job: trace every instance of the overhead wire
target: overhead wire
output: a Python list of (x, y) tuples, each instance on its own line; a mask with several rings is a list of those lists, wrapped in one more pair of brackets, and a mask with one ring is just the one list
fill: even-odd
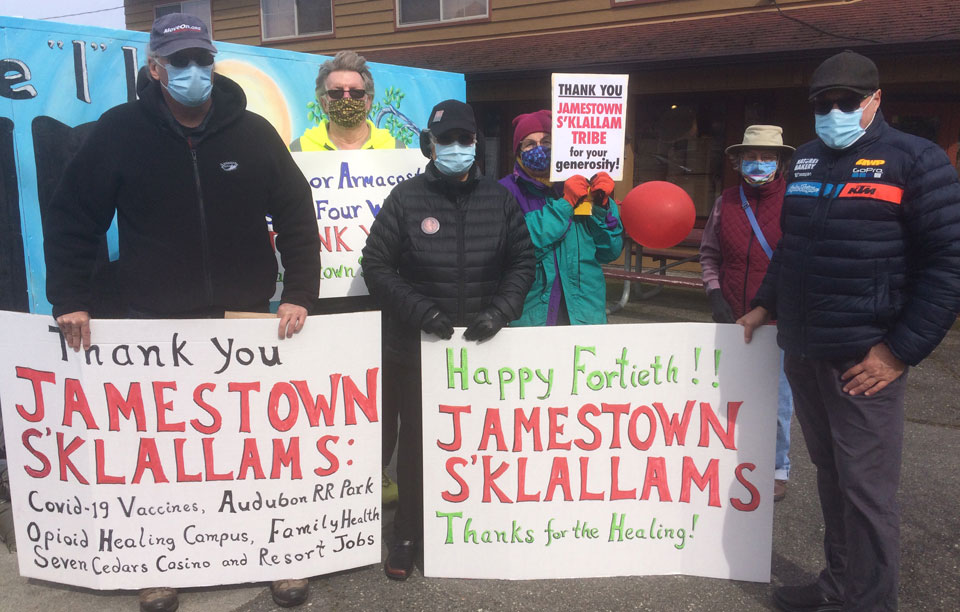
[(100, 9), (69, 14), (54, 16), (39, 18), (41, 20), (48, 20), (92, 14), (111, 11), (125, 8), (121, 5), (115, 7)]
[(867, 42), (875, 44), (882, 44), (881, 41), (868, 38), (834, 33), (803, 20), (784, 13), (777, 0), (771, 0), (773, 5), (777, 10), (780, 17), (797, 23), (820, 33), (824, 35), (844, 40), (849, 40), (863, 42)]

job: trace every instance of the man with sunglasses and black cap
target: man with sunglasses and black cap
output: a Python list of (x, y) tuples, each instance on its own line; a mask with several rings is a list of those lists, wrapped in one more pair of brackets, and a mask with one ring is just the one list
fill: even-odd
[(896, 496), (900, 476), (906, 371), (933, 351), (956, 319), (960, 304), (960, 182), (944, 151), (934, 143), (890, 128), (879, 111), (881, 93), (877, 68), (869, 58), (847, 50), (824, 61), (813, 74), (810, 91), (818, 139), (799, 147), (789, 168), (782, 218), (783, 235), (752, 306), (756, 307), (740, 319), (748, 343), (756, 327), (775, 317), (779, 343), (785, 351), (785, 370), (794, 394), (795, 411), (815, 467), (825, 528), (826, 567), (813, 585), (777, 587), (773, 598), (780, 609), (789, 611), (892, 610), (897, 609), (900, 516)]
[(405, 581), (411, 574), (423, 535), (420, 331), (448, 341), (453, 335), (455, 326), (465, 326), (464, 340), (487, 341), (509, 322), (519, 317), (535, 274), (535, 254), (522, 212), (511, 194), (503, 186), (481, 175), (476, 159), (477, 131), (472, 107), (458, 100), (447, 100), (434, 106), (420, 141), (423, 154), (431, 159), (423, 173), (405, 181), (391, 191), (370, 229), (361, 264), (368, 289), (381, 305), (384, 317), (382, 395), (385, 410), (396, 409), (400, 416), (398, 459), (399, 504), (394, 521), (396, 539), (383, 568), (388, 578)]
[[(286, 272), (279, 310), (278, 337), (287, 339), (301, 330), (319, 290), (320, 250), (310, 188), (275, 129), (261, 117), (247, 110), (244, 92), (234, 81), (213, 74), (214, 48), (206, 24), (194, 16), (177, 13), (158, 18), (152, 26), (148, 54), (149, 79), (138, 83), (139, 100), (111, 108), (101, 117), (67, 168), (43, 222), (48, 296), (60, 329), (73, 350), (91, 346), (91, 276), (100, 240), (116, 215), (119, 240), (120, 289), (129, 318), (221, 318), (226, 310), (266, 312), (275, 289), (277, 265), (265, 217), (271, 216), (277, 244)], [(140, 608), (147, 612), (171, 612), (179, 606), (175, 589), (155, 588), (141, 592)], [(271, 588), (279, 605), (297, 605), (306, 599), (306, 581), (277, 581)]]

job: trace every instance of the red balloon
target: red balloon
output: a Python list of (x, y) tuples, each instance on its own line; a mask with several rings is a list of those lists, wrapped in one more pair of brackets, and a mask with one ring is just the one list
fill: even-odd
[(621, 218), (624, 228), (633, 240), (645, 247), (658, 249), (673, 247), (687, 237), (694, 226), (696, 218), (696, 209), (690, 196), (679, 186), (663, 181), (650, 181), (639, 185), (630, 191), (621, 203)]

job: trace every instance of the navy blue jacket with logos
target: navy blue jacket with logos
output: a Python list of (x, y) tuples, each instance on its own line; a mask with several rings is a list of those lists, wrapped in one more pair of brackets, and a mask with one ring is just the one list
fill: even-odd
[(914, 366), (938, 345), (957, 317), (960, 306), (960, 182), (944, 151), (933, 142), (898, 131), (888, 125), (878, 113), (864, 136), (848, 149), (834, 151), (817, 139), (798, 148), (786, 177), (788, 182), (781, 220), (783, 233), (761, 287), (751, 305), (766, 307), (778, 321), (778, 343), (786, 350), (817, 359), (836, 360), (861, 359), (871, 347), (883, 341), (900, 360)]

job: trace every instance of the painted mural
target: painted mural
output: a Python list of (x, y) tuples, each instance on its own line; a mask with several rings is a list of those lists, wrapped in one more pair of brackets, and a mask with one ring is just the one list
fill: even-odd
[[(147, 33), (0, 17), (0, 309), (50, 313), (50, 305), (45, 298), (42, 217), (63, 169), (89, 129), (89, 125), (110, 107), (135, 99), (138, 69), (146, 64)], [(273, 49), (218, 42), (216, 71), (239, 83), (247, 95), (247, 108), (268, 119), (287, 143), (324, 119), (314, 92), (318, 68), (328, 57)], [(414, 149), (433, 104), (447, 98), (466, 99), (463, 75), (389, 65), (370, 63), (377, 90), (369, 118)], [(101, 254), (106, 261), (118, 258), (114, 227), (105, 238)]]

